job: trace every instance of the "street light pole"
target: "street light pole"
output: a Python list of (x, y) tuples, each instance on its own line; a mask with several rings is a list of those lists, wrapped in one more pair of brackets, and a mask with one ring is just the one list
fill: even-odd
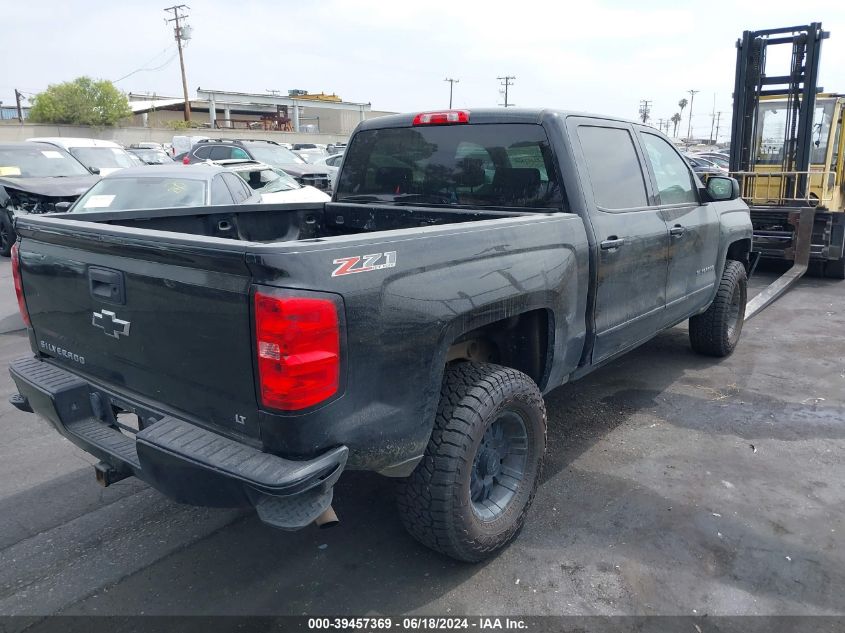
[(453, 108), (452, 107), (453, 95), (453, 87), (455, 83), (459, 83), (459, 79), (447, 78), (443, 80), (450, 83), (449, 96), (449, 109)]
[(180, 25), (180, 20), (187, 19), (188, 15), (180, 12), (184, 9), (190, 9), (187, 5), (182, 4), (163, 9), (167, 12), (172, 12), (174, 17), (166, 21), (175, 22), (174, 33), (177, 45), (181, 71), (181, 76), (183, 88), (184, 104), (184, 120), (189, 123), (191, 119), (191, 113), (183, 54), (182, 44), (182, 40), (185, 39), (182, 25)]
[(701, 91), (692, 89), (687, 91), (690, 95), (689, 112), (688, 128), (687, 141), (691, 140), (691, 125), (692, 111), (693, 109), (694, 95)]

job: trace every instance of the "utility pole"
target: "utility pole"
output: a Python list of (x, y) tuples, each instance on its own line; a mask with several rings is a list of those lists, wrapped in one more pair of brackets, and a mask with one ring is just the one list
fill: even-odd
[(662, 133), (664, 124), (664, 119), (662, 118), (661, 117), (658, 121), (658, 128)]
[(23, 121), (23, 116), (21, 102), (23, 95), (15, 88), (15, 95), (17, 107), (17, 112), (19, 121), (22, 125)]
[(509, 88), (513, 83), (516, 78), (515, 76), (505, 76), (501, 77), (497, 77), (504, 89), (499, 91), (504, 97), (504, 103), (502, 104), (505, 108), (509, 107), (513, 107), (514, 104), (509, 103), (508, 98), (508, 94)]
[(453, 95), (453, 87), (455, 83), (459, 83), (459, 79), (447, 78), (443, 80), (450, 83), (449, 94), (449, 109), (453, 108), (452, 107)]
[(711, 117), (711, 128), (709, 140), (709, 144), (713, 145), (713, 135), (715, 123), (715, 106), (716, 96), (714, 92), (713, 99), (713, 107)]
[(640, 100), (639, 114), (640, 118), (645, 125), (649, 117), (650, 113), (650, 107), (653, 101), (645, 100)]
[(184, 120), (188, 123), (191, 119), (191, 114), (183, 54), (182, 41), (190, 38), (190, 31), (185, 32), (187, 25), (180, 25), (180, 20), (184, 21), (189, 16), (182, 11), (191, 8), (186, 5), (182, 4), (163, 9), (167, 12), (172, 12), (174, 17), (166, 21), (171, 22), (175, 22), (174, 34), (177, 45), (180, 63), (184, 100)]
[(715, 136), (715, 142), (718, 143), (718, 139), (720, 124), (720, 119), (721, 111), (720, 111), (716, 113)]
[(691, 121), (693, 108), (694, 96), (701, 91), (692, 89), (687, 91), (690, 95), (689, 112), (688, 128), (687, 141), (691, 140)]

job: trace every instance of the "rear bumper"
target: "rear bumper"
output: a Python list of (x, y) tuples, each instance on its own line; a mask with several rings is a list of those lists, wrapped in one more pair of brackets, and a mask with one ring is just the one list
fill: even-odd
[(101, 388), (68, 371), (36, 358), (25, 358), (10, 364), (10, 373), (20, 393), (10, 400), (19, 409), (36, 413), (48, 420), (63, 436), (123, 475), (134, 475), (179, 502), (210, 506), (254, 506), (264, 521), (282, 529), (297, 529), (305, 526), (325, 511), (331, 503), (333, 486), (345, 467), (348, 451), (345, 446), (334, 448), (311, 460), (289, 460), (260, 450), (172, 416), (164, 415), (132, 437), (115, 426), (109, 401), (109, 395)]

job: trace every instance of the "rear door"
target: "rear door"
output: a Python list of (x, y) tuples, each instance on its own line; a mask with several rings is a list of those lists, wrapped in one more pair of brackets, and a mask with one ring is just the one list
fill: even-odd
[(697, 182), (691, 170), (675, 148), (665, 139), (643, 127), (638, 132), (658, 199), (659, 208), (670, 235), (666, 295), (666, 324), (671, 323), (704, 306), (709, 299), (716, 280), (716, 262), (720, 240), (720, 225), (718, 216), (712, 204), (703, 204), (699, 199)]
[(581, 118), (569, 118), (570, 136), (578, 141), (580, 178), (585, 182), (591, 219), (598, 244), (594, 317), (596, 334), (592, 362), (597, 363), (618, 353), (651, 336), (663, 324), (669, 236), (666, 224), (650, 193), (642, 155), (631, 124)]
[(237, 242), (201, 247), (177, 243), (157, 243), (152, 239), (134, 240), (125, 233), (120, 239), (108, 234), (119, 227), (98, 226), (77, 222), (66, 222), (70, 227), (38, 232), (38, 240), (25, 228), (20, 252), (23, 286), (39, 352), (57, 363), (129, 398), (230, 434), (258, 436), (253, 364), (249, 292), (250, 277), (244, 262), (243, 246)]

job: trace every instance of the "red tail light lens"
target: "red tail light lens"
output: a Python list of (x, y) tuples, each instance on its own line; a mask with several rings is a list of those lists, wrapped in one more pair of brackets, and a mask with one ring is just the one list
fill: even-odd
[(468, 123), (470, 113), (466, 110), (448, 110), (444, 111), (425, 112), (417, 114), (413, 120), (413, 126), (432, 125), (438, 125), (459, 124)]
[(11, 247), (11, 261), (14, 287), (21, 316), (26, 326), (31, 328), (31, 323), (24, 297), (22, 287), (22, 281), (20, 269), (20, 265), (19, 246), (17, 242)]
[(257, 350), (261, 400), (263, 405), (270, 408), (289, 411), (304, 409), (315, 405), (334, 395), (339, 388), (340, 368), (340, 333), (337, 309), (334, 302), (326, 299), (281, 297), (256, 292), (254, 299)]

